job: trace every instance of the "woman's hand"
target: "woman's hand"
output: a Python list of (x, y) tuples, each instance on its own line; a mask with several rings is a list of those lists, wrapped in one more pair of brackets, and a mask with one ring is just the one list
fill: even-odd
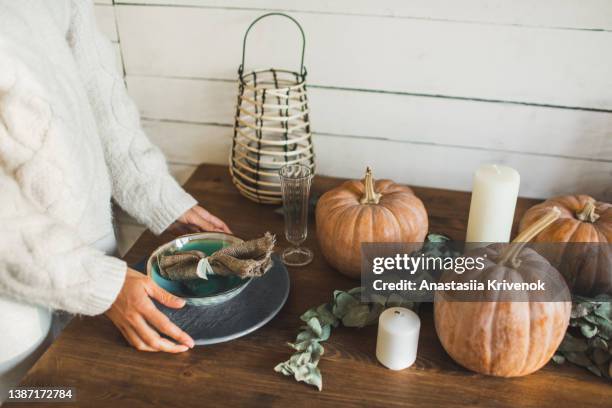
[(178, 235), (197, 232), (206, 231), (231, 233), (231, 231), (224, 222), (200, 206), (196, 205), (187, 211), (172, 224), (168, 229), (170, 231)]
[[(158, 286), (147, 276), (128, 268), (124, 284), (117, 298), (109, 310), (105, 313), (120, 331), (128, 342), (137, 349), (143, 351), (162, 351), (172, 353), (180, 353), (194, 347), (193, 339), (169, 320), (170, 319), (157, 309), (150, 298), (153, 298), (166, 306), (173, 308), (182, 308), (185, 304), (184, 300), (172, 295)], [(159, 335), (158, 331), (174, 339), (177, 344)]]

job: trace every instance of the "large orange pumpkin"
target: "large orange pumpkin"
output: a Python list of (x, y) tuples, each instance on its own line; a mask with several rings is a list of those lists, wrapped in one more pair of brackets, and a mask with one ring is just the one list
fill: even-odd
[(593, 296), (603, 293), (612, 294), (612, 204), (596, 201), (588, 195), (569, 195), (550, 199), (529, 209), (525, 214), (520, 222), (519, 231), (523, 231), (553, 207), (558, 207), (561, 211), (561, 217), (541, 232), (534, 238), (534, 242), (541, 243), (567, 243), (569, 244), (551, 246), (545, 252), (552, 264), (557, 267), (566, 279), (572, 291), (580, 295)]
[(360, 243), (365, 242), (424, 242), (428, 229), (428, 218), (424, 205), (409, 187), (397, 184), (390, 180), (374, 180), (369, 166), (363, 181), (358, 180), (348, 181), (322, 195), (316, 205), (316, 217), (317, 237), (324, 257), (335, 269), (352, 278), (359, 278), (361, 271), (361, 254)]
[[(512, 293), (513, 299), (519, 297), (523, 301), (513, 301), (494, 292), (482, 295), (489, 301), (460, 301), (453, 298), (452, 292), (435, 292), (434, 313), (436, 331), (443, 347), (456, 362), (469, 369), (483, 374), (505, 377), (523, 376), (536, 371), (548, 362), (560, 344), (568, 327), (571, 308), (569, 289), (558, 272), (549, 264), (547, 260), (532, 249), (523, 249), (515, 244), (494, 244), (476, 251), (470, 256), (480, 256), (487, 254), (484, 270), (457, 275), (453, 278), (469, 281), (476, 277), (481, 283), (490, 279), (505, 280), (513, 283), (532, 282), (536, 279), (546, 279), (546, 286), (554, 285), (558, 301), (546, 301), (531, 292)], [(475, 291), (463, 296), (476, 296)], [(524, 235), (516, 238), (527, 241)], [(551, 222), (549, 218), (541, 221)]]

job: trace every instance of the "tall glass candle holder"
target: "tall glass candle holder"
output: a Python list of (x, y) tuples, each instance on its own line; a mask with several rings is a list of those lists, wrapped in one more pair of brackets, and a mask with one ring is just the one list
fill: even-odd
[(285, 235), (288, 242), (292, 245), (282, 253), (282, 259), (285, 264), (289, 266), (303, 266), (309, 264), (313, 258), (313, 254), (311, 250), (300, 245), (305, 241), (307, 235), (308, 213), (310, 188), (313, 176), (312, 170), (307, 166), (300, 164), (292, 164), (282, 167), (279, 172), (283, 204), (283, 209), (285, 224)]

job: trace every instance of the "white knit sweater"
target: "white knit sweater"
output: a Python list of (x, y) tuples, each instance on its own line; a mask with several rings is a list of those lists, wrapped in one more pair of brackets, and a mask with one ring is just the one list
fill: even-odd
[(149, 141), (141, 128), (137, 109), (127, 95), (121, 73), (117, 72), (112, 45), (96, 30), (92, 0), (0, 0), (0, 297), (88, 315), (100, 314), (111, 305), (122, 285), (126, 269), (124, 262), (93, 248), (94, 243), (113, 235), (111, 197), (125, 210), (156, 233), (160, 233), (179, 216), (196, 203), (169, 175), (163, 155)]

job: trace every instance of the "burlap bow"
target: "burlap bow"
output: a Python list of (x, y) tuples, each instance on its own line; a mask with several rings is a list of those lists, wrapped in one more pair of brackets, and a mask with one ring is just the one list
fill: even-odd
[(275, 242), (275, 236), (268, 232), (263, 237), (221, 249), (209, 256), (202, 251), (191, 251), (164, 253), (158, 255), (158, 263), (160, 275), (168, 280), (188, 280), (200, 278), (207, 279), (207, 275), (215, 274), (222, 276), (234, 275), (243, 278), (262, 276), (271, 268), (272, 264), (271, 256)]

